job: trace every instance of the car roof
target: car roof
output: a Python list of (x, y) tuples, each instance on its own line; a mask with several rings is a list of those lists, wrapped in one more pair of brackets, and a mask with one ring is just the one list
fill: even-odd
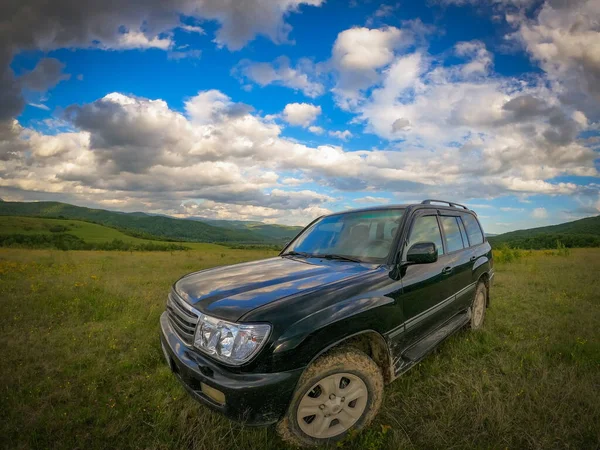
[(475, 211), (465, 208), (459, 208), (454, 206), (450, 206), (427, 203), (411, 203), (409, 204), (379, 205), (362, 208), (350, 209), (329, 214), (323, 216), (321, 217), (326, 217), (352, 213), (356, 213), (372, 211), (402, 209), (420, 209), (424, 208), (431, 209), (439, 209), (449, 211), (470, 213), (477, 217)]

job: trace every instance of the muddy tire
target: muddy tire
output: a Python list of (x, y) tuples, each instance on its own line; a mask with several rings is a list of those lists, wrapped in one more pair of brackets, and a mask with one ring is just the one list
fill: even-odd
[(285, 416), (277, 425), (277, 431), (282, 439), (297, 446), (308, 447), (338, 441), (344, 438), (350, 430), (358, 430), (368, 425), (378, 412), (383, 398), (384, 384), (381, 371), (375, 362), (364, 353), (354, 348), (343, 348), (326, 354), (318, 359), (306, 369), (299, 382)]
[(476, 330), (482, 328), (484, 322), (487, 305), (487, 290), (485, 285), (483, 282), (479, 282), (476, 288), (475, 296), (471, 310), (471, 316), (469, 326), (471, 329)]

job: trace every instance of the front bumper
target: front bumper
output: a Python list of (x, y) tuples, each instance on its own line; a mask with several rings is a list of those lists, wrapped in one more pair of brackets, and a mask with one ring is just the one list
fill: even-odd
[[(277, 422), (285, 413), (303, 369), (285, 372), (273, 373), (234, 373), (225, 369), (206, 357), (186, 346), (172, 329), (165, 311), (160, 318), (161, 330), (161, 344), (170, 368), (191, 396), (198, 401), (224, 414), (229, 418), (250, 425), (267, 425)], [(225, 394), (225, 404), (219, 404), (201, 391), (201, 382)]]

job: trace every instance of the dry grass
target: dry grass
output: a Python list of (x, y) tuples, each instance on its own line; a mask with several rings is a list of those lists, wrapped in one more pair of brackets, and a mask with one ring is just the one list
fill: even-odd
[[(189, 399), (163, 362), (158, 339), (158, 322), (170, 284), (183, 273), (208, 267), (270, 256), (273, 252), (250, 250), (223, 250), (216, 247), (198, 251), (165, 253), (72, 252), (0, 249), (0, 334), (2, 342), (0, 437), (3, 448), (95, 448), (284, 449), (272, 428), (250, 429), (233, 423)], [(516, 448), (560, 448), (591, 449), (600, 447), (600, 250), (583, 249), (562, 257), (535, 252), (509, 264), (498, 264), (492, 303), (482, 332), (461, 332), (450, 339), (433, 355), (387, 388), (382, 411), (370, 428), (341, 445), (347, 449)]]

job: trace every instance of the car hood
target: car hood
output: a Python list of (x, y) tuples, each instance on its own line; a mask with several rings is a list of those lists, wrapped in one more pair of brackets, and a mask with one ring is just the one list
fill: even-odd
[(175, 283), (175, 291), (186, 301), (205, 314), (231, 321), (236, 321), (244, 315), (254, 309), (279, 299), (304, 291), (314, 289), (355, 276), (373, 269), (374, 265), (339, 261), (324, 260), (313, 258), (308, 259), (284, 257), (277, 257), (268, 259), (209, 269), (186, 275)]

